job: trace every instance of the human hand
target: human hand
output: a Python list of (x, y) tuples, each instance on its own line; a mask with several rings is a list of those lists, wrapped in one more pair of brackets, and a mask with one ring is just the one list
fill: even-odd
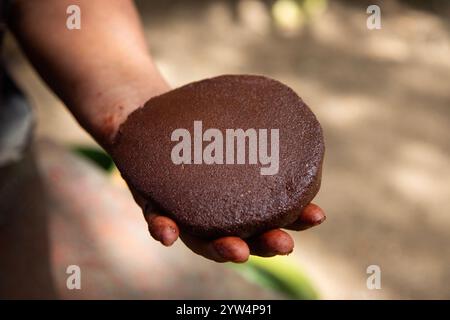
[[(277, 255), (286, 255), (292, 252), (294, 247), (294, 242), (291, 236), (283, 230), (279, 229), (274, 229), (253, 237), (247, 239), (231, 236), (223, 237), (216, 239), (208, 240), (194, 236), (180, 230), (175, 221), (154, 209), (148, 201), (141, 197), (137, 192), (130, 188), (135, 200), (143, 210), (145, 219), (148, 225), (148, 229), (152, 237), (166, 246), (170, 246), (179, 238), (184, 242), (187, 247), (197, 254), (214, 261), (219, 262), (232, 262), (239, 263), (247, 261), (250, 255), (255, 255), (263, 257), (269, 257)], [(297, 231), (305, 230), (320, 224), (326, 219), (326, 215), (320, 207), (310, 202), (298, 215), (298, 219), (290, 225), (285, 227), (285, 229)]]

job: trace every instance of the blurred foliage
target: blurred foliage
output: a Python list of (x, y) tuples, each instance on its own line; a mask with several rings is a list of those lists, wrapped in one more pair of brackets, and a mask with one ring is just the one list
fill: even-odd
[(326, 10), (328, 6), (328, 0), (276, 0), (271, 9), (273, 18), (276, 25), (282, 30), (289, 32), (294, 32), (300, 29), (309, 21), (322, 15)]
[(318, 299), (319, 296), (312, 283), (295, 260), (289, 257), (283, 256), (278, 256), (270, 258), (266, 258), (251, 256), (248, 262), (244, 264), (230, 264), (231, 267), (241, 272), (246, 279), (280, 293), (290, 299), (313, 300)]
[[(309, 300), (318, 298), (318, 295), (311, 282), (294, 260), (288, 257), (282, 257), (264, 258), (252, 256), (246, 264), (230, 264), (231, 267), (241, 273), (245, 278), (262, 286), (280, 293), (290, 299), (305, 299)], [(82, 157), (94, 163), (111, 175), (114, 170), (115, 166), (110, 156), (101, 149), (93, 147), (76, 145), (72, 147), (71, 150)]]
[(103, 169), (108, 172), (112, 172), (113, 168), (115, 167), (113, 162), (110, 156), (105, 152), (99, 148), (78, 145), (71, 148), (75, 153), (93, 162), (97, 165)]

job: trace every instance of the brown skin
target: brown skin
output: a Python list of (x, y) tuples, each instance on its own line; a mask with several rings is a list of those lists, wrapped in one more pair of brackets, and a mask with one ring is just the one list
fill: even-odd
[[(63, 101), (84, 129), (88, 131), (105, 149), (109, 150), (120, 125), (132, 111), (141, 106), (152, 97), (167, 92), (170, 88), (155, 66), (147, 49), (147, 45), (139, 18), (131, 0), (43, 0), (37, 1), (17, 0), (13, 2), (9, 26), (31, 62), (50, 87)], [(272, 230), (253, 238), (244, 240), (237, 237), (225, 237), (210, 241), (203, 240), (181, 232), (176, 223), (171, 219), (156, 212), (145, 212), (146, 201), (131, 190), (136, 201), (143, 210), (152, 237), (166, 246), (172, 245), (179, 237), (192, 251), (206, 258), (219, 262), (245, 262), (251, 254), (265, 257), (288, 254), (293, 251), (294, 241), (288, 233), (279, 229)], [(300, 213), (297, 221), (285, 229), (303, 230), (322, 223), (325, 219), (325, 213), (317, 206), (311, 203)], [(66, 8), (73, 3), (81, 7), (81, 30), (67, 30), (66, 25)]]

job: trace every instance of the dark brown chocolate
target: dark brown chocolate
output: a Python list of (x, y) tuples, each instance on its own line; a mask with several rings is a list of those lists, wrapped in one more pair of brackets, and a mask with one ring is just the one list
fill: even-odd
[[(269, 229), (286, 226), (296, 220), (300, 212), (314, 197), (319, 190), (324, 149), (322, 130), (313, 113), (294, 91), (277, 81), (260, 76), (238, 75), (226, 75), (189, 84), (149, 100), (145, 106), (133, 112), (121, 126), (112, 151), (114, 160), (126, 181), (165, 214), (173, 218), (182, 229), (194, 235), (212, 238), (228, 235), (239, 236), (245, 238)], [(170, 140), (174, 129), (186, 128), (194, 141), (194, 121), (202, 121), (203, 133), (210, 128), (218, 128), (223, 134), (225, 159), (225, 129), (260, 129), (279, 129), (279, 168), (277, 174), (263, 176), (260, 169), (269, 165), (250, 164), (247, 150), (245, 164), (174, 164), (171, 157), (172, 150), (178, 142)], [(210, 142), (202, 142), (203, 150)], [(270, 151), (270, 133), (267, 147)], [(190, 158), (194, 161), (194, 150)]]

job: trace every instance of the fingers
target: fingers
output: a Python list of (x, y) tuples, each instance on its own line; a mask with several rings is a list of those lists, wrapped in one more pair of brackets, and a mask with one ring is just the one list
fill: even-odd
[[(153, 212), (145, 215), (148, 225), (150, 233), (155, 240), (159, 241), (166, 246), (170, 246), (176, 241), (179, 236), (186, 245), (194, 252), (208, 259), (218, 262), (232, 262), (239, 263), (247, 261), (250, 254), (265, 257), (269, 257), (277, 255), (286, 255), (292, 252), (294, 248), (294, 242), (291, 236), (283, 230), (277, 229), (271, 230), (255, 237), (247, 239), (247, 244), (243, 239), (236, 237), (224, 237), (214, 240), (206, 240), (184, 233), (180, 233), (179, 228), (173, 220)], [(285, 228), (298, 231), (307, 229), (322, 223), (327, 218), (321, 208), (314, 204), (309, 204), (302, 212), (297, 221)]]
[(274, 229), (255, 237), (248, 240), (248, 244), (252, 255), (257, 255), (263, 257), (271, 257), (277, 255), (286, 255), (292, 252), (294, 248), (294, 242), (292, 238), (289, 234), (282, 230), (278, 229)]
[(250, 255), (250, 251), (248, 246), (241, 238), (235, 237), (224, 237), (213, 241), (212, 245), (214, 249), (219, 255), (219, 256), (228, 261), (239, 263), (247, 261)]
[(145, 219), (148, 225), (148, 229), (152, 237), (156, 240), (160, 242), (165, 246), (171, 246), (177, 239), (179, 235), (179, 231), (178, 227), (175, 222), (171, 219), (167, 217), (158, 214), (147, 200), (138, 193), (134, 188), (129, 188), (132, 194), (135, 201), (143, 210)]
[(310, 204), (306, 206), (300, 215), (298, 219), (292, 224), (284, 228), (297, 231), (305, 230), (312, 227), (316, 226), (322, 223), (326, 218), (324, 211), (318, 206), (314, 204), (310, 203)]
[[(278, 229), (274, 229), (248, 240), (248, 244), (252, 255), (256, 255), (264, 257), (269, 257), (277, 255), (286, 255), (292, 252), (294, 248), (294, 242), (291, 236), (283, 230)], [(319, 206), (311, 203), (304, 209), (297, 220), (292, 224), (284, 228), (298, 231), (307, 229), (320, 224), (326, 219), (325, 213), (323, 211)]]
[(248, 245), (240, 238), (236, 237), (224, 237), (214, 240), (205, 240), (185, 233), (181, 233), (180, 237), (185, 244), (195, 253), (200, 255), (208, 259), (218, 262), (228, 262), (241, 263), (248, 260), (250, 252)]
[(148, 228), (151, 235), (154, 239), (160, 242), (165, 246), (171, 246), (177, 239), (179, 235), (179, 231), (178, 227), (175, 222), (171, 219), (167, 217), (159, 215), (156, 213), (148, 213), (150, 214), (145, 214), (145, 218), (148, 224)]

